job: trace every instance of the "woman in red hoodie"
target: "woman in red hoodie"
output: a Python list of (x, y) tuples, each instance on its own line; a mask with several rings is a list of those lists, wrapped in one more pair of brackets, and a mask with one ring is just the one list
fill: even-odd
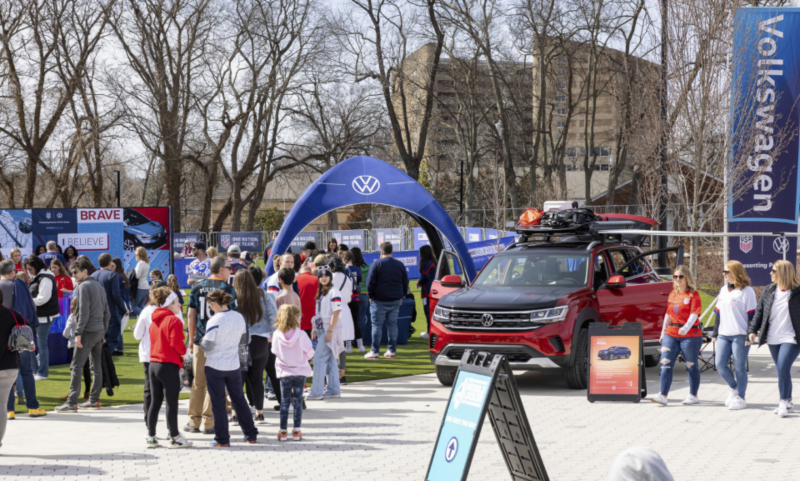
[(148, 411), (148, 429), (147, 448), (154, 448), (160, 446), (155, 438), (159, 411), (166, 395), (167, 407), (166, 411), (167, 423), (170, 433), (169, 448), (182, 448), (191, 447), (192, 443), (186, 440), (179, 432), (177, 419), (179, 394), (181, 388), (180, 371), (186, 351), (184, 340), (183, 324), (177, 316), (181, 308), (176, 294), (168, 287), (161, 287), (150, 291), (154, 304), (159, 306), (151, 315), (152, 322), (149, 331), (151, 345), (149, 370), (148, 374), (151, 388), (152, 401)]

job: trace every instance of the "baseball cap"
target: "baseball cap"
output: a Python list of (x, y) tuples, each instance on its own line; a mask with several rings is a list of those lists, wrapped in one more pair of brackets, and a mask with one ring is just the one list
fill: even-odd
[(238, 245), (233, 244), (228, 247), (227, 252), (229, 254), (241, 254), (242, 251)]
[(207, 250), (206, 244), (204, 242), (200, 241), (194, 243), (194, 248), (202, 250)]
[(247, 251), (243, 251), (241, 254), (241, 258), (245, 263), (249, 265), (250, 264), (254, 261), (253, 253)]

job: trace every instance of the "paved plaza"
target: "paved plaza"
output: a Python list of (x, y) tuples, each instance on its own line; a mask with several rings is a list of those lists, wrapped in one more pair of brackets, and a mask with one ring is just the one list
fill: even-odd
[[(112, 479), (120, 481), (201, 479), (390, 480), (423, 480), (450, 389), (441, 386), (433, 374), (360, 383), (343, 387), (343, 397), (337, 400), (310, 402), (303, 420), (304, 442), (276, 442), (277, 412), (269, 414), (269, 425), (260, 426), (259, 445), (243, 445), (239, 428), (231, 427), (236, 443), (231, 449), (211, 449), (206, 446), (211, 436), (189, 435), (196, 447), (187, 450), (145, 449), (145, 431), (141, 405), (112, 407), (93, 412), (74, 414), (50, 414), (41, 420), (21, 416), (10, 422), (0, 453), (0, 479)], [(800, 414), (781, 419), (771, 412), (777, 404), (777, 377), (766, 347), (751, 351), (747, 410), (731, 412), (722, 406), (728, 389), (715, 371), (703, 372), (699, 406), (680, 406), (689, 389), (685, 368), (678, 366), (668, 408), (648, 402), (638, 404), (588, 403), (584, 391), (569, 391), (559, 375), (519, 374), (517, 378), (529, 421), (551, 480), (603, 480), (615, 456), (628, 446), (648, 445), (660, 453), (677, 480), (703, 479), (718, 480), (797, 479), (800, 475)], [(486, 421), (469, 477), (473, 480), (510, 480), (491, 428)], [(647, 371), (649, 394), (658, 390), (658, 367)], [(187, 401), (181, 401), (180, 425), (185, 425)], [(159, 426), (159, 437), (167, 433), (163, 416)]]

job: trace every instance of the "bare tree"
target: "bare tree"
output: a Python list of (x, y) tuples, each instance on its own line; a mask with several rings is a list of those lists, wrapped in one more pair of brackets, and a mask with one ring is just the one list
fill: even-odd
[[(94, 2), (83, 0), (49, 0), (35, 1), (10, 0), (0, 3), (0, 80), (9, 94), (0, 100), (4, 105), (0, 110), (0, 132), (23, 153), (25, 184), (22, 200), (23, 208), (33, 208), (37, 184), (38, 169), (44, 165), (42, 156), (74, 94), (86, 72), (87, 65), (104, 33), (106, 23), (101, 11)], [(13, 181), (6, 177), (4, 168), (0, 173), (4, 185), (8, 186)], [(13, 195), (14, 191), (7, 188), (7, 193)]]
[(124, 67), (112, 72), (109, 78), (117, 98), (125, 112), (127, 127), (136, 134), (145, 149), (160, 159), (163, 164), (162, 172), (166, 189), (167, 205), (173, 207), (173, 225), (176, 231), (181, 231), (182, 164), (188, 159), (195, 158), (199, 153), (188, 151), (187, 146), (192, 129), (191, 117), (194, 113), (193, 91), (198, 77), (203, 73), (203, 55), (217, 16), (211, 0), (120, 0), (105, 4), (105, 13), (126, 60)]
[[(331, 25), (342, 51), (340, 58), (339, 69), (356, 83), (374, 79), (380, 85), (391, 128), (396, 151), (409, 176), (418, 180), (425, 151), (433, 107), (435, 86), (444, 39), (444, 35), (439, 25), (439, 13), (437, 9), (437, 0), (421, 0), (420, 4), (399, 0), (350, 0), (351, 8), (334, 19)], [(409, 52), (413, 51), (416, 42), (424, 41), (433, 39), (428, 48), (417, 58), (410, 58)], [(412, 106), (418, 103), (424, 106), (421, 112), (411, 113)], [(415, 122), (408, 122), (413, 117), (422, 117), (417, 131)]]

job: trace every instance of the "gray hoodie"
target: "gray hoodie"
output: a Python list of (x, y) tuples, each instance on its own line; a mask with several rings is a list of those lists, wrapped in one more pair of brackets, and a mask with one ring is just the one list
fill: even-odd
[(110, 313), (105, 291), (101, 284), (94, 277), (88, 277), (87, 279), (79, 283), (75, 291), (78, 304), (77, 313), (77, 323), (75, 335), (80, 337), (85, 332), (101, 332), (105, 333), (108, 327), (110, 318)]

